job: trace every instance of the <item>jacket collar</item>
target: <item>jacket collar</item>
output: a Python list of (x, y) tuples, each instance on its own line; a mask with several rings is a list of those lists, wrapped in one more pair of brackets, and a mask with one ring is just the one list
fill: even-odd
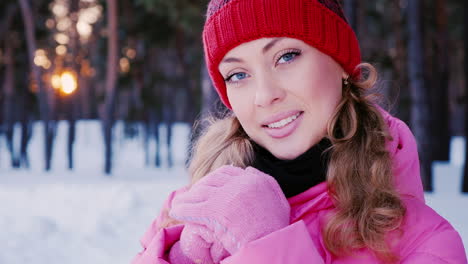
[(299, 194), (287, 199), (291, 207), (291, 223), (295, 222), (302, 217), (305, 213), (309, 213), (331, 208), (334, 207), (333, 201), (329, 195), (327, 183), (323, 182)]

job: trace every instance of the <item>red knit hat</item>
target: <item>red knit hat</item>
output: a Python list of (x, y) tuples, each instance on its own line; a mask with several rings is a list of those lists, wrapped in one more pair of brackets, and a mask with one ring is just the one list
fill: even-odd
[(225, 82), (218, 69), (219, 64), (227, 52), (240, 44), (264, 37), (287, 37), (299, 39), (330, 56), (341, 65), (348, 74), (356, 76), (359, 71), (355, 71), (356, 67), (361, 61), (360, 51), (358, 41), (354, 32), (345, 19), (342, 9), (337, 0), (211, 0), (208, 6), (207, 17), (203, 32), (203, 39), (205, 58), (209, 74), (222, 101), (227, 107), (232, 108), (227, 97)]

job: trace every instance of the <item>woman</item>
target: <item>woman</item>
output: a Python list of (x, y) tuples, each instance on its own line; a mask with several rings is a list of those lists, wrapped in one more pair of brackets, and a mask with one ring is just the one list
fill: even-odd
[(370, 64), (362, 64), (358, 42), (336, 0), (212, 0), (209, 5), (203, 35), (205, 57), (211, 78), (224, 104), (233, 111), (224, 118), (213, 121), (197, 142), (189, 169), (193, 184), (172, 193), (166, 202), (161, 214), (154, 222), (141, 241), (144, 249), (134, 260), (135, 264), (160, 263), (447, 263), (466, 263), (465, 251), (459, 236), (449, 223), (424, 204), (416, 143), (408, 127), (372, 102), (369, 90), (377, 80), (375, 70)]

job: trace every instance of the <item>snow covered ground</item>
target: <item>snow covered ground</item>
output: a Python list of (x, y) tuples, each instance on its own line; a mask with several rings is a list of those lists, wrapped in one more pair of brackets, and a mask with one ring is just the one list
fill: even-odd
[[(140, 250), (139, 239), (158, 212), (163, 201), (170, 191), (186, 184), (189, 180), (184, 170), (185, 152), (188, 140), (189, 127), (179, 123), (175, 126), (174, 159), (176, 167), (172, 169), (167, 168), (163, 159), (163, 168), (157, 169), (144, 167), (145, 156), (142, 147), (144, 143), (140, 136), (133, 140), (122, 140), (122, 126), (117, 127), (115, 145), (116, 153), (114, 174), (109, 177), (102, 174), (103, 148), (101, 138), (101, 129), (98, 122), (79, 122), (76, 147), (76, 169), (71, 172), (66, 169), (66, 123), (60, 124), (54, 154), (53, 169), (51, 173), (43, 173), (41, 126), (36, 124), (30, 149), (32, 171), (9, 170), (7, 155), (3, 138), (0, 138), (0, 264), (18, 264), (22, 263), (47, 264), (63, 263), (112, 264), (129, 263), (134, 255)], [(463, 237), (464, 243), (468, 246), (468, 196), (459, 194), (464, 153), (464, 138), (453, 138), (452, 143), (451, 161), (447, 163), (435, 163), (433, 167), (435, 174), (435, 193), (426, 195), (428, 204), (450, 221)], [(154, 149), (155, 143), (150, 142), (150, 149)], [(162, 148), (163, 155), (168, 149)]]

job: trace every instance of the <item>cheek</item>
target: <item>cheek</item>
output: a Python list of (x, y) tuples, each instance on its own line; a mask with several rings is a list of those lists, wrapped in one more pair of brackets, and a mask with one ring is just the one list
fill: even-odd
[(237, 108), (233, 106), (233, 112), (239, 121), (241, 126), (248, 136), (250, 138), (256, 141), (258, 141), (259, 131), (260, 126), (253, 117), (254, 115), (252, 111), (246, 108)]
[(249, 96), (245, 91), (245, 89), (241, 89), (231, 88), (227, 90), (227, 96), (230, 103), (233, 111), (241, 113), (245, 108), (248, 108)]
[(325, 106), (335, 105), (341, 100), (342, 93), (341, 78), (334, 76), (326, 76), (328, 75), (310, 71), (302, 74), (302, 75), (295, 78), (290, 78), (289, 83), (290, 91), (301, 101), (310, 107), (316, 108), (317, 107), (323, 108)]
[(319, 70), (314, 67), (308, 67), (309, 70), (302, 72), (302, 79), (297, 76), (294, 79), (295, 85), (289, 87), (295, 90), (291, 91), (297, 99), (297, 102), (303, 105), (304, 110), (309, 114), (306, 115), (307, 121), (303, 124), (307, 124), (308, 131), (317, 131), (317, 133), (326, 133), (326, 125), (335, 111), (337, 106), (341, 100), (342, 96), (341, 75), (327, 73), (326, 69)]
[(252, 119), (254, 111), (251, 96), (244, 91), (239, 90), (233, 91), (228, 90), (227, 92), (228, 98), (232, 108), (232, 110), (241, 123), (243, 127), (247, 130), (249, 130), (249, 128), (253, 122), (253, 119)]
[(309, 98), (315, 100), (322, 101), (327, 104), (336, 105), (336, 103), (340, 101), (342, 93), (341, 73), (338, 68), (334, 64), (324, 63), (323, 67), (309, 67), (314, 70), (308, 72), (305, 76), (309, 87), (308, 91), (309, 93)]

